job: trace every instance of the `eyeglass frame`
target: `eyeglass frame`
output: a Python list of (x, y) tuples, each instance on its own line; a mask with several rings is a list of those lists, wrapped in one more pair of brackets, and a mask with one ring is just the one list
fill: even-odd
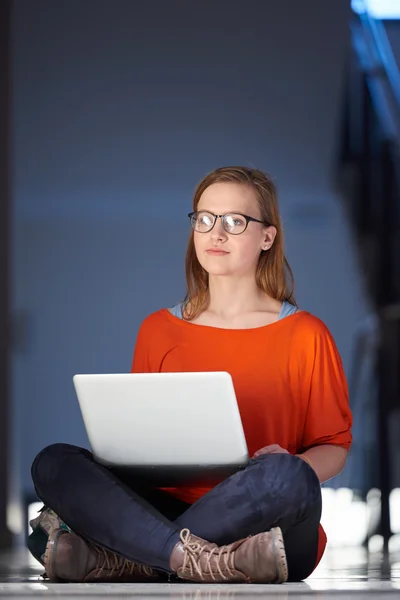
[[(229, 212), (222, 215), (216, 215), (210, 211), (194, 211), (188, 214), (188, 215), (192, 229), (198, 233), (209, 233), (214, 228), (218, 218), (222, 219), (221, 220), (224, 231), (230, 235), (240, 235), (245, 232), (248, 226), (249, 222), (257, 222), (262, 224), (266, 226), (270, 226), (266, 222), (256, 219), (252, 217), (239, 212)], [(195, 229), (192, 225), (192, 217), (197, 213), (208, 213), (214, 217), (214, 222), (209, 230), (202, 232)], [(224, 224), (225, 223), (224, 218), (228, 215), (238, 215), (242, 217), (246, 220), (246, 225), (244, 229), (239, 233), (233, 233), (226, 230)]]

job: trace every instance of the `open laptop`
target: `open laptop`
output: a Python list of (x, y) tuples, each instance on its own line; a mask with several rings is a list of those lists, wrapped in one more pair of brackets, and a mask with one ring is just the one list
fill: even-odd
[(190, 373), (110, 374), (75, 375), (73, 379), (84, 423), (93, 455), (98, 462), (118, 470), (128, 469), (158, 485), (172, 486), (184, 483), (196, 485), (216, 484), (248, 463), (248, 451), (231, 375), (225, 372), (195, 372)]

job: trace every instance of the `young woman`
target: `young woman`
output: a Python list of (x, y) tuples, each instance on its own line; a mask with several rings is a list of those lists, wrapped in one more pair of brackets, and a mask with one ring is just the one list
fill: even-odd
[(302, 580), (311, 574), (323, 554), (327, 539), (320, 525), (321, 507), (321, 483), (342, 471), (351, 442), (351, 419), (346, 381), (338, 351), (326, 325), (306, 311), (298, 310), (294, 301), (291, 271), (284, 254), (283, 235), (274, 183), (261, 171), (240, 167), (226, 167), (209, 174), (196, 189), (190, 223), (192, 228), (186, 256), (187, 296), (182, 303), (170, 309), (162, 309), (147, 317), (139, 330), (131, 372), (226, 371), (232, 375), (250, 455), (249, 466), (210, 489), (189, 487), (153, 489), (146, 483), (98, 465), (87, 450), (59, 443), (46, 448), (36, 457), (31, 471), (37, 494), (48, 509), (34, 522), (49, 534), (43, 560), (49, 579), (55, 581), (154, 581), (173, 576), (190, 582), (248, 582), (279, 583)]

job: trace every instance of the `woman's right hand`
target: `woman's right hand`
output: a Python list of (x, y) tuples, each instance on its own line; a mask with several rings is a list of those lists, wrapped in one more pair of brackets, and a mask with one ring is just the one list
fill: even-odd
[(277, 444), (273, 444), (262, 448), (254, 453), (253, 458), (257, 458), (263, 455), (268, 454), (286, 453), (289, 454), (289, 452), (288, 451)]

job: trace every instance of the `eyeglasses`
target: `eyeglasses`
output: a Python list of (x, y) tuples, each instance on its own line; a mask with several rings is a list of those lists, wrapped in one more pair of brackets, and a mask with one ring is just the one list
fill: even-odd
[(206, 233), (212, 230), (215, 225), (217, 218), (220, 218), (224, 229), (228, 233), (234, 235), (238, 235), (242, 233), (247, 229), (248, 223), (252, 221), (266, 225), (265, 222), (240, 213), (229, 213), (222, 215), (216, 215), (207, 211), (197, 211), (188, 214), (192, 228), (197, 232), (202, 233)]

